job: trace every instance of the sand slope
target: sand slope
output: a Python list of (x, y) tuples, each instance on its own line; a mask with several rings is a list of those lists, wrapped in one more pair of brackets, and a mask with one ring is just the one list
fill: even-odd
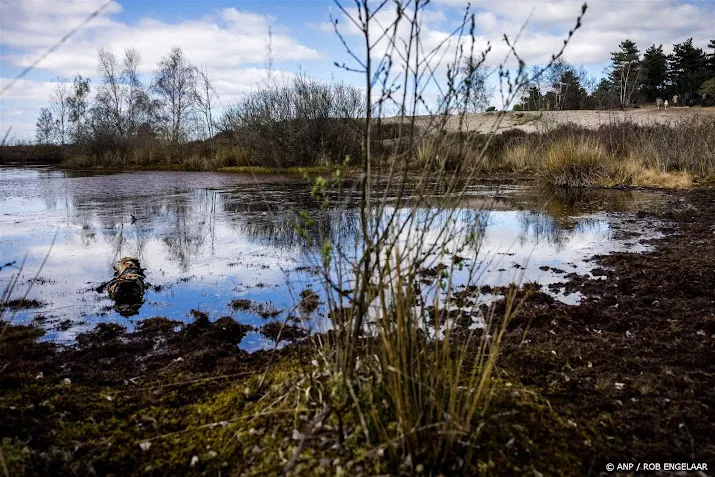
[[(588, 128), (597, 128), (602, 125), (616, 122), (631, 121), (640, 125), (676, 123), (682, 121), (690, 121), (698, 117), (704, 118), (715, 121), (715, 107), (705, 108), (700, 107), (684, 108), (671, 108), (659, 111), (654, 107), (650, 107), (623, 111), (574, 110), (564, 111), (524, 112), (508, 112), (497, 125), (499, 114), (495, 112), (468, 115), (463, 122), (466, 130), (488, 133), (495, 128), (499, 132), (515, 129), (519, 129), (529, 132), (539, 132), (563, 124), (571, 123)], [(455, 116), (448, 119), (447, 124), (448, 129), (454, 131), (459, 130), (459, 118)], [(425, 127), (429, 125), (433, 118), (429, 116), (422, 116), (417, 118), (417, 125)]]

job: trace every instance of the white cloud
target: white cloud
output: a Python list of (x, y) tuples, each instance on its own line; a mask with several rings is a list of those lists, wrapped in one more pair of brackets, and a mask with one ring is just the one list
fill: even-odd
[[(710, 1), (697, 0), (688, 3), (678, 0), (598, 0), (590, 3), (581, 28), (576, 32), (565, 53), (565, 59), (576, 64), (605, 64), (610, 61), (610, 52), (617, 50), (619, 42), (629, 37), (636, 42), (642, 51), (652, 44), (663, 44), (665, 50), (669, 52), (673, 43), (681, 42), (689, 37), (694, 37), (697, 44), (704, 46), (713, 35), (712, 27), (715, 23), (715, 9)], [(552, 53), (559, 49), (565, 36), (574, 25), (581, 8), (583, 0), (553, 0), (548, 2), (539, 0), (504, 0), (497, 2), (486, 0), (473, 0), (472, 4), (477, 12), (477, 24), (483, 37), (490, 36), (499, 42), (494, 44), (497, 51), (504, 49), (497, 35), (507, 33), (512, 39), (524, 23), (528, 20), (517, 49), (527, 63), (545, 63)], [(461, 8), (466, 5), (465, 0), (435, 0), (439, 4)]]
[[(46, 102), (49, 98), (54, 87), (55, 83), (50, 81), (36, 81), (21, 79), (16, 82), (5, 94), (2, 99), (6, 101), (41, 101)], [(6, 85), (12, 81), (12, 78), (0, 78), (0, 90), (2, 90)]]
[[(266, 59), (266, 46), (269, 26), (275, 22), (275, 18), (230, 8), (194, 20), (170, 23), (151, 18), (143, 18), (132, 24), (119, 21), (114, 18), (122, 8), (113, 2), (109, 7), (38, 65), (38, 69), (65, 76), (73, 76), (76, 72), (90, 77), (96, 73), (96, 57), (98, 48), (106, 48), (116, 53), (128, 48), (137, 48), (143, 57), (142, 70), (146, 72), (152, 71), (159, 60), (174, 46), (182, 47), (190, 60), (213, 69), (235, 69), (252, 64), (263, 64)], [(5, 55), (5, 60), (17, 67), (26, 67), (72, 27), (79, 24), (102, 4), (103, 0), (32, 0), (19, 3), (12, 0), (2, 0), (3, 15), (0, 23), (3, 33), (0, 43), (12, 50)], [(278, 26), (272, 34), (272, 53), (275, 60), (308, 60), (321, 58), (318, 51), (300, 44)]]
[[(202, 17), (173, 23), (146, 17), (130, 23), (118, 20), (122, 6), (115, 1), (39, 64), (33, 73), (19, 81), (0, 98), (0, 122), (14, 125), (13, 130), (26, 137), (34, 136), (34, 122), (40, 107), (48, 103), (53, 86), (53, 82), (32, 80), (40, 76), (72, 78), (77, 73), (97, 79), (97, 49), (105, 48), (120, 56), (125, 48), (137, 48), (142, 58), (140, 70), (147, 80), (159, 61), (174, 46), (181, 47), (190, 61), (208, 71), (223, 104), (235, 100), (266, 77), (268, 29), (272, 30), (271, 52), (274, 61), (294, 61), (321, 59), (319, 52), (298, 42), (273, 17), (230, 8), (210, 12)], [(104, 4), (106, 0), (0, 0), (0, 17), (2, 64), (20, 69), (28, 66), (71, 29), (77, 26)], [(273, 71), (276, 79), (292, 77), (292, 73)], [(2, 77), (1, 81), (4, 86), (10, 79)], [(10, 109), (24, 113), (10, 115)]]

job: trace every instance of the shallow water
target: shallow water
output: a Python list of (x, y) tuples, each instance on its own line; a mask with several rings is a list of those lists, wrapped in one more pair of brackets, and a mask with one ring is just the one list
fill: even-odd
[[(303, 288), (311, 287), (320, 294), (321, 284), (314, 268), (320, 259), (319, 245), (306, 243), (293, 228), (300, 210), (309, 210), (316, 221), (308, 233), (316, 238), (322, 231), (346, 238), (354, 237), (357, 219), (356, 209), (320, 211), (303, 180), (285, 176), (256, 176), (212, 173), (150, 172), (107, 174), (73, 173), (54, 169), (0, 167), (0, 266), (11, 261), (20, 264), (27, 253), (21, 278), (12, 298), (21, 298), (55, 240), (48, 259), (28, 297), (42, 301), (43, 307), (17, 312), (15, 322), (28, 322), (41, 315), (50, 340), (69, 341), (98, 322), (118, 322), (131, 329), (138, 320), (159, 315), (190, 322), (190, 309), (206, 310), (213, 319), (226, 315), (258, 327), (266, 322), (253, 311), (233, 311), (230, 301), (244, 298), (276, 310), (289, 310)], [(593, 267), (587, 260), (595, 254), (627, 249), (643, 250), (646, 246), (634, 240), (655, 237), (652, 223), (636, 218), (635, 212), (655, 207), (663, 200), (658, 194), (635, 191), (605, 191), (573, 197), (546, 196), (531, 187), (475, 185), (460, 203), (456, 220), (462, 224), (480, 223), (483, 234), (478, 256), (481, 284), (501, 285), (516, 281), (537, 281), (545, 285), (562, 281), (564, 273), (586, 273)], [(128, 317), (119, 315), (106, 293), (98, 293), (95, 288), (112, 277), (112, 266), (123, 256), (137, 257), (145, 268), (150, 286), (138, 314)], [(248, 350), (268, 346), (267, 339), (253, 332), (240, 345)], [(17, 268), (5, 266), (0, 272), (0, 287), (4, 288)], [(578, 295), (556, 295), (563, 301), (575, 303)], [(542, 270), (546, 266), (561, 270)]]

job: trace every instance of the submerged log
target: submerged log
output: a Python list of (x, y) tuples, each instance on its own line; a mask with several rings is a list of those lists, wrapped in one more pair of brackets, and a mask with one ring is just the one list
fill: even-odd
[(131, 316), (137, 314), (139, 309), (143, 303), (143, 296), (146, 288), (144, 271), (141, 267), (139, 260), (129, 257), (122, 257), (114, 267), (115, 271), (115, 277), (105, 284), (98, 288), (98, 292), (106, 288), (110, 296), (115, 302), (115, 309), (123, 316)]

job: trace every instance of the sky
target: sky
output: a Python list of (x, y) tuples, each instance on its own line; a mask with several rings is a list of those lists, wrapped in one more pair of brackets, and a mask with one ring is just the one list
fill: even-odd
[[(336, 18), (348, 44), (360, 49), (359, 37), (332, 0), (114, 0), (97, 16), (0, 96), (0, 129), (3, 135), (12, 126), (10, 137), (15, 140), (33, 140), (39, 108), (47, 105), (57, 78), (71, 79), (77, 74), (90, 77), (94, 87), (101, 80), (97, 73), (97, 51), (102, 47), (120, 56), (126, 48), (136, 48), (142, 56), (141, 73), (148, 84), (158, 61), (174, 46), (181, 47), (190, 61), (207, 71), (219, 96), (219, 107), (226, 106), (257, 86), (266, 78), (270, 55), (273, 78), (286, 78), (302, 72), (325, 82), (332, 78), (363, 86), (363, 76), (335, 67), (335, 62), (354, 65), (334, 31), (331, 18)], [(567, 47), (564, 57), (570, 63), (584, 66), (593, 76), (600, 77), (618, 43), (626, 38), (634, 39), (642, 51), (652, 44), (662, 44), (667, 54), (674, 44), (692, 36), (697, 46), (704, 47), (715, 35), (715, 0), (594, 0), (589, 2), (583, 24)], [(527, 65), (543, 65), (558, 48), (580, 12), (582, 0), (472, 0), (478, 47), (491, 42), (490, 65), (498, 65), (508, 51), (502, 37), (506, 33), (512, 39), (520, 32), (517, 50)], [(0, 0), (0, 82), (4, 87), (68, 32), (79, 25), (93, 12), (105, 4), (107, 0)], [(432, 0), (423, 16), (423, 31), (426, 45), (436, 45), (446, 38), (462, 18), (467, 4), (465, 0)], [(386, 11), (378, 20), (389, 24), (391, 13)], [(495, 94), (492, 105), (501, 107), (499, 94)], [(343, 0), (347, 8), (353, 1)]]

